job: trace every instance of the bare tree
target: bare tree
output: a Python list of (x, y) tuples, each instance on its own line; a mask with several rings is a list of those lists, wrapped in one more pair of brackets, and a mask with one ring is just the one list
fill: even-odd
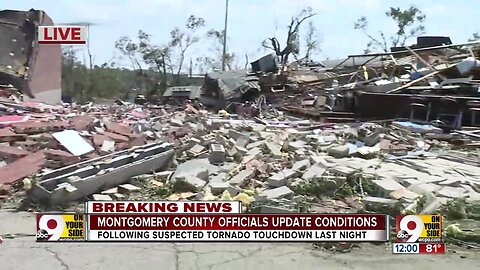
[[(408, 39), (425, 33), (425, 28), (423, 24), (426, 18), (426, 16), (417, 8), (413, 6), (405, 10), (398, 8), (391, 7), (385, 14), (393, 20), (397, 26), (397, 32), (390, 37), (390, 43), (392, 47), (404, 46)], [(373, 49), (380, 49), (385, 52), (389, 52), (389, 48), (386, 36), (383, 31), (379, 31), (379, 38), (367, 32), (368, 28), (368, 22), (367, 17), (363, 16), (357, 20), (354, 25), (354, 29), (361, 30), (369, 39), (365, 53), (369, 53)]]
[(278, 39), (275, 37), (269, 38), (262, 43), (262, 46), (269, 49), (272, 49), (280, 59), (282, 64), (287, 64), (289, 55), (292, 54), (297, 55), (300, 49), (299, 46), (299, 29), (301, 24), (306, 20), (316, 15), (313, 11), (311, 7), (307, 7), (300, 12), (300, 14), (295, 17), (292, 17), (288, 29), (286, 44), (282, 50)]

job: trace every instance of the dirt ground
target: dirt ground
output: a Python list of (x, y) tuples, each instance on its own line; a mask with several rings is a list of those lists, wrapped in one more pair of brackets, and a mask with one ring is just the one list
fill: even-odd
[(44, 270), (61, 269), (74, 270), (79, 269), (140, 269), (144, 270), (155, 269), (190, 270), (197, 269), (205, 270), (228, 269), (305, 269), (384, 269), (395, 270), (422, 269), (449, 270), (453, 269), (474, 270), (480, 269), (480, 252), (476, 250), (468, 250), (447, 245), (447, 255), (392, 255), (390, 246), (386, 244), (376, 245), (364, 244), (348, 253), (315, 250), (311, 244), (173, 244), (165, 243), (139, 244), (84, 244), (66, 243), (40, 244), (35, 242), (34, 232), (35, 222), (33, 213), (0, 211), (0, 234), (5, 239), (0, 246), (0, 269), (13, 269), (17, 270), (28, 269)]

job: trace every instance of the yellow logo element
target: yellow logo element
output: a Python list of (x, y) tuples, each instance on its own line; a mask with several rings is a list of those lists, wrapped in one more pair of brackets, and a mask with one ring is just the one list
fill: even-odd
[(85, 216), (82, 214), (38, 214), (37, 219), (37, 241), (81, 241), (85, 240)]
[(397, 234), (396, 241), (399, 242), (406, 242), (410, 243), (417, 242), (441, 242), (442, 238), (442, 219), (441, 215), (401, 215), (397, 216), (396, 223), (396, 230)]

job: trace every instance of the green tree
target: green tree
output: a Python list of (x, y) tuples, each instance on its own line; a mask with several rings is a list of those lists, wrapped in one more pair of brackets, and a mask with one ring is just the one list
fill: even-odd
[[(224, 58), (223, 52), (224, 30), (219, 30), (211, 29), (206, 32), (206, 38), (210, 41), (209, 48), (211, 55), (207, 56), (202, 56), (197, 58), (197, 62), (202, 64), (202, 71), (207, 70), (221, 70), (222, 66), (223, 56)], [(228, 70), (232, 70), (236, 55), (232, 52), (227, 51), (225, 55), (225, 64)]]
[(476, 33), (473, 33), (471, 38), (468, 39), (468, 42), (475, 42), (480, 41), (480, 34), (478, 32), (474, 32)]
[(198, 29), (205, 26), (205, 21), (203, 18), (190, 15), (185, 25), (186, 30), (182, 30), (177, 27), (170, 32), (171, 40), (169, 44), (170, 49), (175, 50), (178, 57), (176, 65), (176, 80), (178, 84), (180, 78), (180, 74), (182, 70), (185, 59), (185, 55), (188, 49), (193, 45), (198, 42), (199, 42), (200, 38), (196, 33)]
[(310, 21), (308, 25), (307, 31), (305, 37), (305, 46), (306, 48), (305, 57), (307, 61), (310, 61), (313, 53), (320, 51), (319, 45), (320, 41), (318, 35), (318, 31), (312, 21)]
[(408, 9), (402, 10), (399, 7), (395, 8), (391, 7), (385, 14), (394, 21), (397, 27), (396, 33), (390, 37), (390, 46), (388, 41), (384, 32), (380, 30), (378, 36), (368, 33), (368, 20), (364, 15), (356, 21), (354, 25), (354, 29), (362, 31), (369, 39), (365, 53), (369, 53), (374, 49), (379, 49), (385, 52), (389, 52), (389, 47), (394, 47), (404, 46), (406, 42), (409, 38), (415, 37), (425, 33), (425, 28), (423, 24), (426, 18), (426, 16), (419, 9), (414, 6), (410, 6)]

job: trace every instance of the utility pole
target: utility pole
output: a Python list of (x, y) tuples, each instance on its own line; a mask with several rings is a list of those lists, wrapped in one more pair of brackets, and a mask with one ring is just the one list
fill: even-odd
[(226, 0), (225, 18), (224, 34), (223, 39), (223, 46), (222, 63), (222, 71), (225, 71), (226, 61), (226, 51), (227, 33), (228, 15), (228, 6), (229, 0)]

